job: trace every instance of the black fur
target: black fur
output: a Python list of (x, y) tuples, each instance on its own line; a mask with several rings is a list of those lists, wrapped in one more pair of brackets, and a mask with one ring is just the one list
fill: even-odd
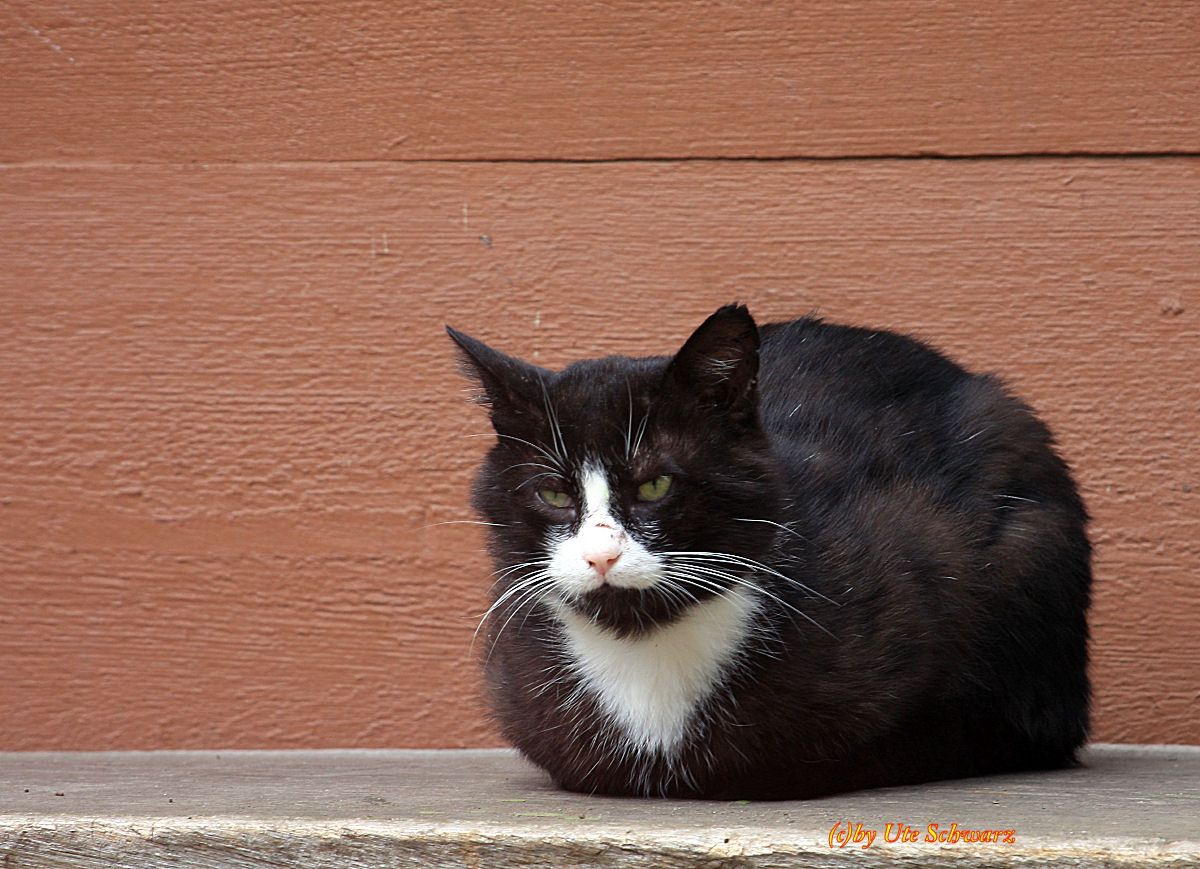
[[(566, 789), (587, 792), (717, 798), (804, 798), (853, 789), (1071, 764), (1088, 727), (1087, 622), (1091, 575), (1086, 510), (1045, 426), (991, 376), (971, 375), (927, 346), (897, 334), (828, 324), (811, 318), (757, 327), (744, 306), (726, 306), (709, 318), (674, 357), (580, 361), (557, 373), (524, 364), (450, 329), (481, 386), (499, 436), (477, 476), (473, 505), (493, 527), (489, 545), (499, 571), (542, 555), (548, 528), (572, 521), (540, 500), (535, 491), (548, 480), (570, 492), (577, 480), (545, 471), (560, 442), (567, 455), (591, 454), (616, 473), (619, 520), (643, 541), (652, 550), (709, 550), (752, 559), (787, 577), (749, 568), (738, 573), (787, 605), (765, 596), (756, 637), (720, 689), (695, 718), (679, 755), (671, 759), (625, 753), (613, 725), (586, 695), (568, 714), (560, 706), (579, 686), (558, 651), (559, 623), (546, 607), (517, 594), (488, 619), (486, 670), (492, 708), (505, 736)], [(644, 633), (679, 616), (683, 603), (654, 591), (604, 588), (570, 604), (619, 634)], [(673, 474), (676, 483), (662, 502), (643, 504), (632, 496), (639, 482), (660, 473)], [(494, 594), (501, 595), (524, 571), (501, 574)], [(642, 439), (632, 463), (626, 458), (631, 431)], [(696, 587), (698, 600), (720, 590)]]

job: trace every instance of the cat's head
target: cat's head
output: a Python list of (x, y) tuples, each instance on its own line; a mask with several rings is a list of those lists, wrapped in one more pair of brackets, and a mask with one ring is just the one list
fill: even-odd
[(515, 359), (451, 328), (447, 331), (461, 349), (465, 371), (478, 382), (497, 437), (476, 479), (473, 503), (491, 527), (490, 546), (500, 569), (499, 593), (512, 605), (540, 601), (571, 609), (619, 633), (636, 632), (673, 619), (690, 606), (743, 581), (750, 561), (761, 561), (774, 536), (778, 497), (769, 447), (759, 421), (757, 389), (759, 334), (746, 307), (729, 305), (710, 316), (673, 357), (613, 358), (579, 361), (558, 373)]

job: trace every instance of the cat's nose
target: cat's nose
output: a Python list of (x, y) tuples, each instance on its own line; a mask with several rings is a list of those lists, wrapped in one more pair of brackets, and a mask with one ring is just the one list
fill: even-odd
[(610, 522), (601, 521), (593, 523), (579, 533), (583, 551), (583, 559), (601, 576), (607, 574), (620, 556), (620, 550), (625, 542), (625, 533), (622, 529), (613, 527)]
[(603, 578), (611, 568), (620, 557), (620, 551), (616, 548), (599, 551), (585, 552), (584, 558)]
[(585, 544), (583, 548), (583, 558), (603, 578), (620, 557), (624, 534), (608, 525), (597, 525), (590, 529), (585, 538)]

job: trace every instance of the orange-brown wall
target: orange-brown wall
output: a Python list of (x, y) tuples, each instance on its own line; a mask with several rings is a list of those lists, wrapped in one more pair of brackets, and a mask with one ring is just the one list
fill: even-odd
[(486, 445), (486, 421), (467, 399), (441, 326), (446, 321), (548, 366), (593, 353), (667, 353), (716, 305), (739, 298), (763, 320), (807, 313), (919, 334), (976, 369), (999, 371), (1046, 416), (1079, 477), (1096, 522), (1095, 735), (1099, 740), (1200, 742), (1200, 458), (1200, 11), (1190, 0), (1150, 3), (806, 3), (468, 4), (365, 2), (13, 2), (0, 12), (0, 749), (309, 746), (455, 746), (497, 744), (480, 706), (471, 634), (488, 586), (480, 532), (465, 520), (468, 477)]

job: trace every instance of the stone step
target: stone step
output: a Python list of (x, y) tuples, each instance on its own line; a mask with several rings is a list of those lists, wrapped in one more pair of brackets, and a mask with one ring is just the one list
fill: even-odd
[[(243, 869), (250, 867), (565, 867), (773, 867), (974, 866), (1167, 867), (1200, 866), (1200, 747), (1096, 745), (1085, 751), (1083, 768), (862, 792), (807, 802), (715, 802), (598, 798), (556, 791), (542, 774), (508, 750), (389, 750), (0, 753), (0, 867), (91, 867)], [(900, 824), (910, 825), (917, 841), (883, 841)], [(863, 836), (842, 846), (847, 823)], [(979, 843), (967, 831), (1000, 831)]]

